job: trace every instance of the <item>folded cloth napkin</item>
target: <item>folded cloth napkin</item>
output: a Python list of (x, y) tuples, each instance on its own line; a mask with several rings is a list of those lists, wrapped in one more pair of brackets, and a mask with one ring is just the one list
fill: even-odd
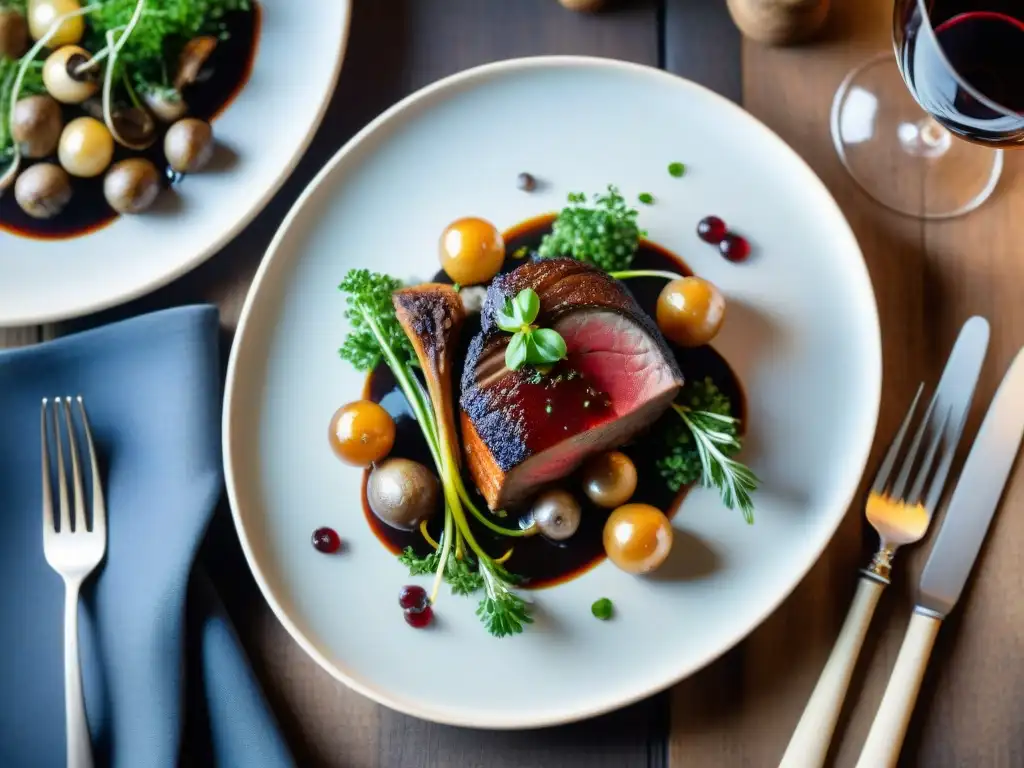
[[(79, 632), (85, 695), (97, 766), (171, 768), (181, 760), (186, 668), (199, 670), (206, 702), (203, 764), (260, 768), (293, 764), (226, 616), (205, 575), (194, 566), (195, 555), (222, 490), (220, 443), (221, 398), (217, 310), (203, 305), (158, 312), (31, 347), (0, 353), (0, 717), (0, 766), (64, 766), (65, 759), (63, 660), (63, 584), (45, 562), (42, 545), (41, 484), (39, 412), (41, 398), (82, 394), (87, 407), (104, 475), (108, 516), (107, 558), (83, 588)], [(186, 593), (190, 630), (202, 659), (185, 659)]]

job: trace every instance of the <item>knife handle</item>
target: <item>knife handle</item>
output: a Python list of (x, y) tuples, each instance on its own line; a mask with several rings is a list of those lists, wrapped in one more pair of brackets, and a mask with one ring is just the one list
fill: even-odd
[(861, 575), (854, 598), (835, 644), (780, 763), (780, 768), (818, 768), (824, 764), (832, 737), (863, 642), (885, 584), (876, 578)]
[(942, 620), (915, 610), (912, 616), (882, 700), (857, 763), (857, 768), (879, 768), (896, 766), (905, 735), (929, 658)]

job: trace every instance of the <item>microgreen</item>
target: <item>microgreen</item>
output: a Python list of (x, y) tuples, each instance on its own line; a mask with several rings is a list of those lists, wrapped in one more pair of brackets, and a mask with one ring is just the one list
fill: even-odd
[(567, 351), (565, 341), (558, 332), (552, 329), (538, 328), (533, 323), (540, 311), (540, 300), (538, 295), (533, 289), (527, 288), (519, 292), (515, 297), (507, 298), (505, 304), (496, 313), (496, 323), (500, 329), (513, 334), (506, 349), (505, 360), (508, 370), (517, 370), (526, 365), (543, 365), (555, 363), (565, 357)]

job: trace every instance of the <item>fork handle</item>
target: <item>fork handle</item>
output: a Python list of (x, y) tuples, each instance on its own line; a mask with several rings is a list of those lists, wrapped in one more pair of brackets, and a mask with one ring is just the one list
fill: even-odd
[(882, 700), (857, 763), (857, 768), (880, 768), (896, 766), (906, 732), (924, 674), (941, 622), (940, 618), (915, 611), (912, 616)]
[(65, 582), (64, 653), (66, 732), (67, 760), (67, 768), (92, 768), (93, 764), (90, 736), (86, 714), (80, 668), (78, 644), (78, 609), (81, 579), (69, 578)]
[(831, 740), (864, 639), (885, 584), (877, 578), (864, 575), (860, 579), (851, 606), (835, 644), (780, 763), (780, 768), (818, 768), (824, 764)]

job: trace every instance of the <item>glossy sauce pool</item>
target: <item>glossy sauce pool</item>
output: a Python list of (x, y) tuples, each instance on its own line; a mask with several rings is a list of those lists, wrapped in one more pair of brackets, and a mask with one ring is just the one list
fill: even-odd
[[(605, 558), (602, 537), (604, 524), (611, 511), (595, 506), (582, 493), (579, 478), (572, 474), (558, 484), (575, 495), (582, 507), (582, 521), (576, 533), (566, 541), (556, 543), (540, 535), (522, 538), (510, 538), (494, 535), (470, 518), (476, 538), (493, 557), (500, 557), (512, 546), (513, 553), (504, 566), (524, 580), (523, 586), (534, 588), (554, 585), (578, 576)], [(369, 376), (363, 396), (380, 404), (393, 416), (397, 428), (395, 444), (389, 456), (411, 459), (434, 468), (427, 445), (408, 405), (389, 368), (383, 363)], [(630, 444), (620, 448), (636, 465), (639, 481), (631, 502), (651, 504), (672, 516), (682, 502), (688, 489), (675, 493), (668, 489), (658, 472), (656, 462), (664, 453), (662, 441), (640, 435)], [(745, 397), (739, 381), (724, 359), (710, 346), (686, 349), (670, 345), (686, 378), (692, 380), (710, 376), (733, 403), (736, 417), (745, 419)], [(379, 540), (395, 555), (410, 546), (419, 554), (427, 554), (431, 549), (419, 532), (402, 532), (382, 523), (370, 509), (366, 499), (366, 472), (363, 479), (362, 501), (365, 517)], [(529, 220), (505, 232), (506, 254), (514, 254), (524, 246), (529, 252), (538, 246), (543, 235), (549, 232), (554, 217), (549, 215)], [(687, 276), (693, 272), (677, 257), (653, 243), (642, 240), (631, 268), (673, 271)], [(643, 310), (653, 317), (658, 296), (667, 281), (660, 278), (639, 278), (623, 281)], [(463, 332), (462, 344), (464, 349), (479, 328), (478, 316), (471, 316)], [(427, 527), (436, 541), (444, 522), (441, 508)], [(501, 271), (514, 270), (523, 260), (508, 256)], [(505, 527), (516, 528), (518, 521), (512, 517), (494, 520)], [(452, 283), (442, 271), (434, 278), (436, 282)], [(479, 509), (488, 510), (479, 494), (475, 500)], [(455, 370), (456, 397), (461, 370)], [(466, 487), (473, 488), (472, 482), (466, 477)], [(464, 360), (466, 355), (459, 353), (455, 359)]]
[[(212, 121), (229, 106), (246, 84), (251, 74), (257, 49), (261, 20), (260, 6), (254, 2), (251, 12), (233, 12), (223, 18), (230, 37), (220, 41), (204, 67), (211, 72), (210, 77), (188, 87), (183, 94), (189, 108), (189, 116)], [(17, 204), (12, 193), (0, 195), (0, 231), (31, 239), (44, 240), (66, 240), (87, 235), (105, 227), (117, 218), (117, 214), (107, 205), (103, 192), (103, 176), (90, 179), (72, 178), (73, 197), (65, 209), (57, 216), (48, 220), (39, 220), (26, 215)], [(163, 134), (167, 126), (158, 125), (159, 138), (149, 150), (136, 152), (117, 145), (113, 163), (132, 157), (147, 157), (163, 175), (165, 186), (185, 183), (185, 179), (168, 168), (163, 152)], [(63, 106), (65, 125), (72, 120), (87, 114), (80, 106)], [(54, 158), (44, 158), (43, 162), (54, 162)], [(22, 165), (22, 171), (35, 161)]]

